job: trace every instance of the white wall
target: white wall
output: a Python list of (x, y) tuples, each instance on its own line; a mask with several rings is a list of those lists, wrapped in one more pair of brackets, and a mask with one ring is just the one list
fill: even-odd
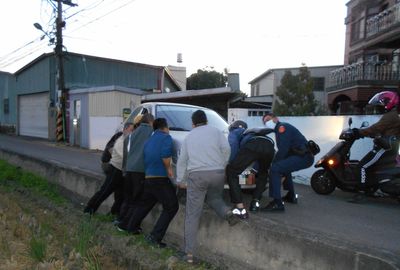
[(94, 149), (103, 150), (106, 144), (111, 137), (116, 133), (116, 129), (122, 122), (122, 117), (89, 117), (89, 149)]
[[(321, 151), (315, 158), (315, 162), (329, 150), (339, 141), (338, 137), (343, 129), (348, 127), (348, 121), (349, 117), (352, 117), (353, 121), (352, 127), (360, 127), (363, 121), (368, 121), (370, 125), (378, 121), (380, 117), (379, 115), (373, 115), (369, 116), (317, 116), (295, 117), (279, 117), (280, 121), (290, 123), (299, 129), (308, 140), (313, 140), (319, 144)], [(357, 140), (352, 148), (351, 155), (351, 159), (359, 159), (369, 151), (372, 147), (372, 139), (368, 138)], [(293, 173), (296, 182), (300, 182), (308, 184), (310, 176), (318, 169), (313, 166), (313, 167)], [(261, 117), (248, 117), (245, 119), (236, 118), (236, 120), (243, 120), (248, 124), (249, 128), (258, 127), (263, 127)]]

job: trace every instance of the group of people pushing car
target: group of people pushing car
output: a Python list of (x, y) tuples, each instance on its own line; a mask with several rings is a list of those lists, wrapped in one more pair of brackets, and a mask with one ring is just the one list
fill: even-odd
[[(228, 139), (216, 128), (208, 125), (207, 117), (203, 110), (196, 110), (191, 117), (193, 128), (182, 143), (177, 163), (175, 176), (171, 166), (173, 150), (173, 145), (166, 118), (155, 118), (149, 113), (136, 117), (133, 123), (125, 124), (123, 132), (115, 134), (105, 148), (111, 155), (103, 156), (103, 161), (107, 166), (105, 182), (100, 189), (88, 202), (84, 212), (93, 214), (104, 200), (113, 192), (115, 200), (110, 212), (117, 216), (115, 222), (117, 229), (134, 234), (142, 234), (141, 223), (157, 202), (162, 203), (162, 211), (152, 231), (144, 238), (150, 243), (160, 247), (166, 247), (162, 240), (170, 223), (178, 211), (179, 205), (174, 186), (170, 179), (176, 178), (178, 188), (186, 188), (185, 226), (184, 230), (185, 250), (185, 260), (191, 264), (197, 241), (197, 234), (204, 201), (231, 225), (249, 217), (248, 211), (285, 212), (284, 202), (297, 204), (298, 198), (293, 185), (292, 172), (307, 168), (313, 164), (316, 151), (302, 133), (295, 127), (288, 123), (280, 122), (277, 116), (272, 113), (266, 113), (262, 118), (265, 128), (249, 129), (244, 121), (238, 120), (230, 124)], [(398, 139), (400, 135), (400, 120), (397, 110), (399, 99), (395, 92), (384, 91), (373, 97), (369, 103), (375, 105), (382, 105), (386, 111), (385, 115), (374, 125), (366, 129), (352, 129), (357, 138), (379, 134), (389, 138), (389, 149), (373, 149), (360, 163), (360, 190), (367, 190), (368, 184), (363, 176), (367, 173), (369, 167), (388, 151), (398, 151)], [(257, 175), (256, 184), (249, 207), (245, 207), (239, 183), (239, 174), (252, 165), (251, 172)], [(229, 208), (222, 196), (225, 180), (229, 185), (230, 198), (234, 206)], [(260, 201), (269, 181), (269, 195), (272, 199), (265, 207), (261, 207)], [(273, 140), (266, 135), (274, 131), (277, 151)], [(282, 198), (281, 185), (287, 192)]]

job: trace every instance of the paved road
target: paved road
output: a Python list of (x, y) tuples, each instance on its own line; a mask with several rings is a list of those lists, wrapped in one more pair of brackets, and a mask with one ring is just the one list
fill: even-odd
[[(315, 194), (310, 187), (302, 185), (296, 185), (299, 196), (299, 205), (286, 204), (286, 213), (281, 214), (257, 213), (250, 218), (256, 222), (268, 219), (285, 224), (301, 231), (309, 233), (319, 239), (329, 239), (338, 243), (360, 247), (396, 258), (395, 261), (400, 261), (400, 204), (396, 201), (389, 199), (370, 199), (362, 204), (353, 204), (346, 202), (353, 195), (338, 190), (328, 196), (323, 196)], [(100, 161), (100, 152), (71, 147), (37, 139), (0, 135), (0, 148), (5, 149), (46, 160), (55, 160), (66, 165), (101, 174)], [(262, 203), (266, 204), (267, 198)]]

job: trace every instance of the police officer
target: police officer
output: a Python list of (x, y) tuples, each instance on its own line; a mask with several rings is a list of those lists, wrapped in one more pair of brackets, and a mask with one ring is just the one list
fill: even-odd
[[(314, 157), (307, 147), (307, 141), (297, 128), (287, 123), (279, 122), (278, 118), (273, 113), (269, 113), (262, 118), (266, 127), (273, 129), (275, 133), (276, 142), (278, 150), (271, 165), (269, 176), (270, 178), (270, 185), (269, 196), (273, 198), (273, 199), (266, 207), (261, 209), (262, 211), (273, 212), (283, 212), (285, 209), (283, 201), (291, 203), (297, 203), (297, 195), (295, 192), (291, 173), (303, 169), (310, 167), (314, 161)], [(281, 194), (281, 180), (283, 177), (285, 181), (284, 187), (289, 191), (282, 199)]]
[[(377, 106), (382, 108), (385, 112), (378, 122), (367, 128), (361, 129), (354, 128), (353, 130), (356, 139), (361, 138), (366, 136), (371, 137), (375, 137), (374, 142), (374, 148), (359, 162), (360, 172), (360, 189), (368, 193), (369, 188), (371, 183), (367, 176), (367, 172), (373, 167), (376, 167), (385, 164), (394, 164), (399, 150), (400, 128), (400, 119), (397, 108), (399, 101), (399, 97), (397, 93), (389, 91), (383, 91), (373, 96), (368, 103), (368, 104)], [(363, 197), (355, 196), (355, 201)]]
[(231, 153), (229, 162), (226, 169), (227, 179), (230, 190), (231, 201), (235, 204), (235, 208), (232, 210), (233, 214), (242, 219), (248, 219), (248, 214), (244, 206), (241, 191), (238, 175), (254, 162), (256, 162), (257, 172), (256, 188), (254, 189), (253, 198), (250, 204), (249, 211), (257, 211), (260, 206), (260, 202), (262, 195), (266, 188), (268, 172), (271, 163), (275, 153), (273, 140), (266, 136), (251, 130), (245, 131), (247, 128), (247, 124), (243, 121), (239, 120), (232, 123), (229, 127), (229, 131), (228, 140), (231, 147)]

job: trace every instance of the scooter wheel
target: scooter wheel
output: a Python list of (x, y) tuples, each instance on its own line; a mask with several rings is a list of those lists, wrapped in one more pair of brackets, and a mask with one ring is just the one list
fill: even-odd
[(332, 193), (335, 189), (336, 188), (335, 181), (325, 170), (317, 170), (311, 177), (310, 183), (313, 190), (317, 193), (323, 195), (327, 195)]

